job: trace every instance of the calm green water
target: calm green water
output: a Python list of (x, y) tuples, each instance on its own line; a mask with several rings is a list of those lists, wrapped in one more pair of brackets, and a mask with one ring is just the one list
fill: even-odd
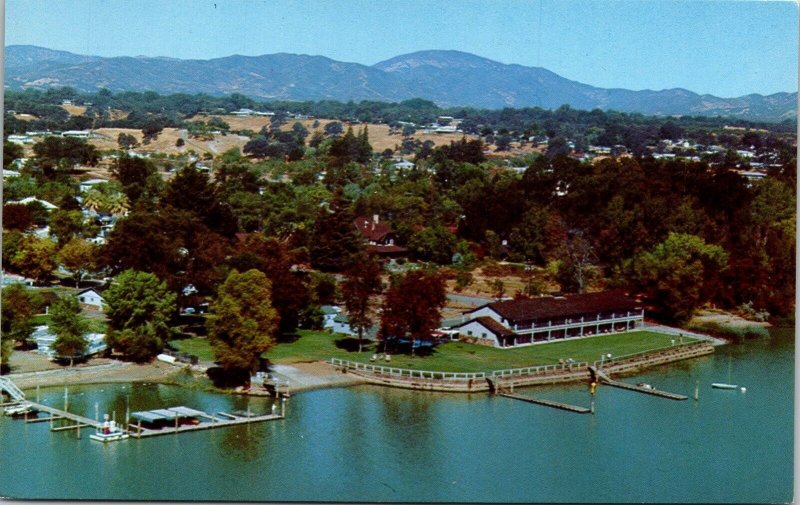
[[(50, 433), (47, 423), (32, 424), (0, 418), (0, 495), (9, 497), (123, 500), (389, 501), (612, 502), (786, 502), (792, 500), (793, 394), (794, 332), (777, 330), (769, 340), (719, 348), (714, 356), (687, 361), (626, 379), (632, 382), (646, 381), (659, 388), (691, 395), (696, 381), (700, 381), (700, 401), (673, 401), (601, 386), (596, 397), (596, 415), (579, 415), (516, 401), (484, 395), (424, 394), (370, 387), (323, 390), (300, 394), (288, 401), (287, 420), (104, 445), (69, 433)], [(123, 418), (127, 401), (133, 410), (182, 405), (213, 412), (250, 407), (255, 412), (269, 411), (271, 400), (228, 397), (154, 385), (70, 387), (70, 410), (94, 417), (94, 404)], [(589, 396), (585, 385), (527, 389), (525, 393), (588, 406)], [(710, 383), (720, 381), (748, 386), (746, 393), (710, 389)], [(43, 402), (63, 406), (62, 388), (42, 391)]]

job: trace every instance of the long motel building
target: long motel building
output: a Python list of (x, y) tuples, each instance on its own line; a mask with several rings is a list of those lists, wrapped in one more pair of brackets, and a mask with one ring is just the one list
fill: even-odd
[(454, 327), (462, 340), (494, 347), (505, 348), (571, 338), (577, 338), (630, 331), (642, 326), (644, 322), (644, 311), (642, 303), (630, 297), (622, 291), (608, 291), (604, 292), (501, 301), (484, 305), (464, 314), (465, 322)]

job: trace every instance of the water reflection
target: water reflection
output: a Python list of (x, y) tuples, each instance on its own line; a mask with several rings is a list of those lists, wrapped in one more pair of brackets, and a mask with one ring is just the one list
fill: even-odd
[[(793, 340), (778, 338), (721, 348), (712, 356), (647, 371), (625, 380), (647, 382), (666, 390), (692, 395), (696, 380), (701, 382), (700, 401), (677, 402), (606, 387), (598, 388), (596, 416), (575, 414), (488, 395), (454, 395), (403, 391), (368, 386), (303, 393), (290, 399), (285, 420), (102, 445), (70, 432), (49, 433), (47, 423), (31, 424), (0, 417), (0, 495), (24, 498), (303, 501), (587, 502), (591, 501), (664, 502), (786, 502), (791, 497)], [(129, 400), (131, 412), (182, 405), (211, 413), (248, 409), (257, 414), (270, 412), (271, 399), (225, 396), (154, 384), (70, 388), (70, 411), (94, 417), (94, 403), (99, 402), (100, 413), (114, 411), (119, 421)], [(585, 384), (530, 389), (519, 392), (587, 406), (590, 399)], [(748, 387), (748, 392), (711, 390), (710, 383), (725, 380), (731, 363), (732, 379)], [(56, 406), (63, 402), (63, 387), (42, 391), (43, 403)]]

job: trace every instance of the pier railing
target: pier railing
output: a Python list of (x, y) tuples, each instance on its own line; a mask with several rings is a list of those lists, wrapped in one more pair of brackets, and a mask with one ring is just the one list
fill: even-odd
[[(433, 379), (447, 381), (460, 381), (480, 379), (504, 379), (518, 377), (557, 376), (586, 370), (590, 364), (589, 362), (573, 362), (496, 370), (488, 372), (451, 372), (408, 369), (350, 361), (337, 358), (331, 358), (329, 363), (334, 366), (345, 370), (398, 378), (423, 379)], [(595, 367), (609, 367), (623, 365), (629, 362), (639, 362), (643, 356), (670, 353), (679, 353), (697, 347), (708, 346), (708, 343), (695, 341), (663, 347), (625, 355), (616, 356), (592, 363)]]
[(566, 362), (559, 364), (545, 365), (517, 368), (498, 370), (492, 371), (489, 375), (493, 378), (505, 378), (517, 376), (547, 375), (561, 372), (565, 372), (585, 370), (588, 366), (588, 362)]
[(592, 365), (596, 367), (601, 366), (612, 366), (621, 364), (630, 361), (638, 361), (642, 356), (670, 352), (680, 352), (684, 350), (696, 347), (702, 347), (710, 345), (710, 343), (703, 341), (702, 342), (692, 341), (693, 342), (677, 343), (674, 345), (667, 346), (624, 355), (616, 356), (602, 360), (595, 361)]
[(489, 372), (452, 372), (417, 370), (383, 366), (350, 361), (331, 357), (330, 364), (343, 369), (384, 375), (401, 378), (401, 377), (427, 379), (452, 380), (468, 380), (492, 378), (505, 378), (519, 376), (546, 375), (562, 372), (578, 371), (585, 370), (590, 363), (584, 362), (576, 362), (497, 370)]
[(336, 358), (331, 358), (330, 363), (334, 366), (347, 370), (351, 370), (384, 375), (401, 378), (401, 377), (427, 379), (434, 379), (456, 381), (482, 379), (486, 379), (486, 373), (482, 372), (452, 372), (436, 371), (416, 370), (369, 364), (344, 360)]

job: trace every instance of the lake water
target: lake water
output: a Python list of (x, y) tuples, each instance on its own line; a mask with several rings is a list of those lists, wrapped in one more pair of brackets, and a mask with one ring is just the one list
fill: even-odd
[[(273, 501), (638, 502), (786, 502), (792, 499), (794, 331), (778, 329), (769, 340), (719, 347), (714, 355), (674, 364), (624, 379), (630, 382), (646, 381), (660, 389), (692, 395), (696, 381), (700, 381), (700, 400), (673, 401), (604, 386), (597, 389), (595, 415), (580, 415), (485, 394), (470, 395), (423, 393), (372, 387), (321, 390), (300, 394), (288, 400), (286, 420), (107, 444), (90, 441), (87, 429), (79, 441), (73, 432), (49, 432), (48, 423), (29, 424), (7, 418), (0, 419), (0, 496), (41, 499)], [(215, 395), (160, 385), (105, 385), (70, 389), (70, 411), (94, 418), (95, 404), (123, 419), (127, 401), (132, 411), (182, 405), (211, 412), (250, 408), (257, 413), (269, 411), (272, 400)], [(587, 406), (591, 399), (585, 384), (524, 389), (517, 392)], [(42, 403), (63, 407), (63, 387), (41, 391)], [(746, 386), (747, 392), (711, 389), (711, 382), (730, 382)]]

